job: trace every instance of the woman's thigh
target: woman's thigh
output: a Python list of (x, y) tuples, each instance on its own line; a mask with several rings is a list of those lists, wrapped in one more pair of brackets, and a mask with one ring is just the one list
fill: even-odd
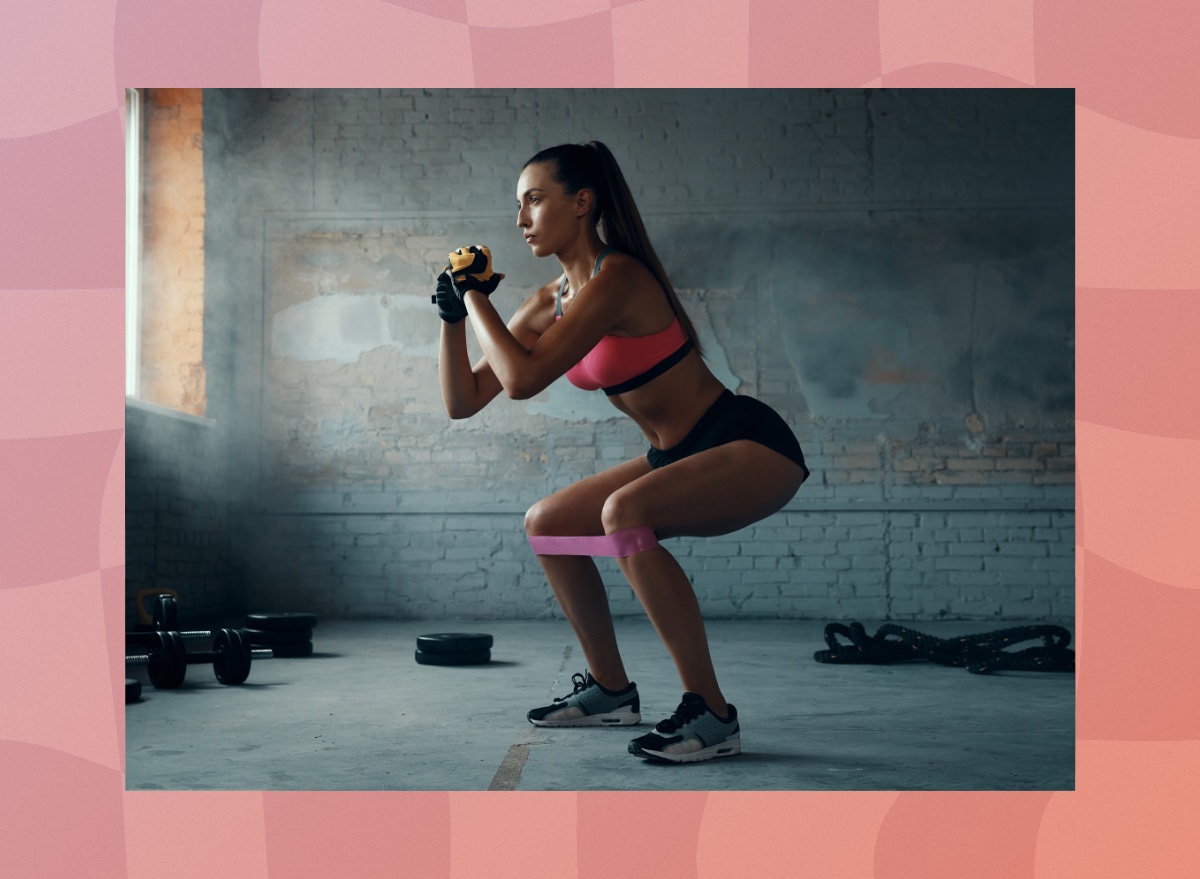
[(525, 529), (528, 534), (539, 536), (595, 536), (604, 534), (601, 512), (609, 496), (622, 487), (648, 474), (651, 467), (644, 456), (620, 464), (583, 479), (535, 503), (525, 515)]
[(653, 526), (659, 539), (680, 536), (716, 536), (741, 529), (778, 511), (793, 497), (803, 480), (803, 471), (795, 462), (760, 444), (749, 440), (739, 440), (706, 450), (647, 473), (612, 490), (602, 510), (602, 524), (608, 532), (639, 526)]

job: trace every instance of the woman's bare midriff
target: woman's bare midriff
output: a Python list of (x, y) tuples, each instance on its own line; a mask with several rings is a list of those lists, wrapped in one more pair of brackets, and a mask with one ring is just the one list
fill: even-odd
[(609, 398), (616, 408), (631, 418), (640, 428), (652, 446), (662, 450), (670, 449), (682, 441), (725, 388), (711, 372), (701, 358), (693, 351), (667, 372), (639, 388)]

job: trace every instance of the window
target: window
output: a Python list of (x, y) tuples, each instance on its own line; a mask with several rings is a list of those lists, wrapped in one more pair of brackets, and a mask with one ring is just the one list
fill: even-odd
[(203, 355), (205, 193), (203, 171), (203, 94), (201, 89), (130, 89), (126, 91), (127, 269), (126, 395), (197, 416), (206, 415), (206, 376)]
[(141, 94), (137, 89), (125, 88), (125, 185), (126, 207), (125, 239), (126, 351), (126, 396), (135, 397), (139, 395), (138, 359), (141, 242), (140, 219), (140, 196)]

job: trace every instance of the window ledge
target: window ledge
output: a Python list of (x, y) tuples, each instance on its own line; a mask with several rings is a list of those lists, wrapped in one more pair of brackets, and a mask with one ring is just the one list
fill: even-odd
[(217, 421), (207, 417), (199, 416), (126, 395), (125, 399), (126, 407), (137, 409), (207, 427), (213, 428), (217, 427)]

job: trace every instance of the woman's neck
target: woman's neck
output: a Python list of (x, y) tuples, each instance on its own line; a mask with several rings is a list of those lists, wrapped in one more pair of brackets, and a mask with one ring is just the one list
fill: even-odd
[(570, 248), (557, 254), (559, 260), (567, 276), (570, 289), (577, 292), (592, 276), (598, 256), (604, 250), (605, 244), (594, 234), (580, 240)]

